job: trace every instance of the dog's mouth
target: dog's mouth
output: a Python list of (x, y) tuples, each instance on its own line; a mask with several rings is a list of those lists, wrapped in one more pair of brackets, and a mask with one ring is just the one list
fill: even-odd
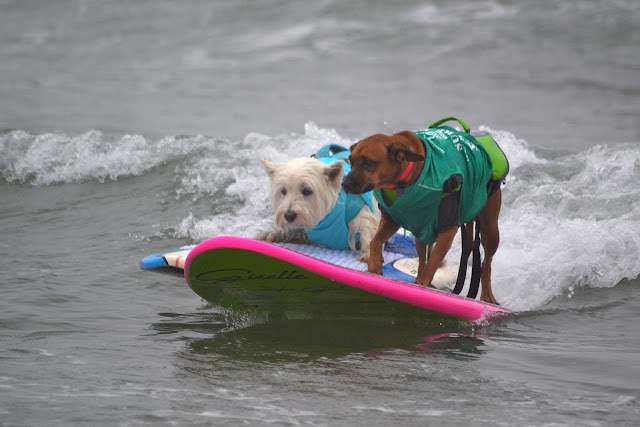
[(343, 188), (346, 194), (361, 194), (372, 191), (375, 187), (374, 184), (370, 183), (361, 188), (352, 181), (345, 180), (343, 183)]
[(307, 223), (310, 222), (297, 212), (292, 210), (288, 210), (283, 212), (279, 212), (276, 216), (276, 223), (278, 227), (285, 229), (311, 229), (310, 224)]

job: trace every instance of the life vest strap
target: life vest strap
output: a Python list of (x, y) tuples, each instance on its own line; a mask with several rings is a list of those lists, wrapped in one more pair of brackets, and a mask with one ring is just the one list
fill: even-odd
[(480, 232), (479, 227), (477, 221), (475, 224), (476, 229), (473, 248), (472, 269), (472, 273), (469, 288), (469, 290), (466, 297), (470, 298), (475, 299), (478, 293), (479, 286), (481, 277), (481, 265), (482, 261), (480, 251)]
[(467, 265), (469, 256), (473, 251), (472, 266), (472, 273), (467, 297), (472, 298), (476, 298), (479, 288), (481, 275), (481, 271), (480, 236), (480, 231), (477, 223), (476, 222), (475, 236), (472, 250), (469, 250), (469, 244), (467, 236), (466, 225), (461, 225), (462, 250), (458, 275), (456, 283), (452, 293), (458, 295), (461, 293), (465, 282), (467, 270)]

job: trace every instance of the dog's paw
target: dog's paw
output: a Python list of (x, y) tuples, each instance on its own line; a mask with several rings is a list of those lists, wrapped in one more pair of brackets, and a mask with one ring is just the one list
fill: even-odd
[(483, 291), (481, 294), (481, 301), (497, 305), (500, 305), (495, 298), (492, 293), (493, 292), (489, 292), (489, 295), (485, 294)]
[(370, 255), (370, 245), (368, 244), (365, 246), (363, 248), (361, 244), (359, 249), (358, 247), (358, 250), (360, 250), (360, 256), (358, 257), (358, 261), (363, 262), (368, 264), (369, 263)]
[(382, 266), (384, 261), (385, 260), (381, 259), (377, 261), (373, 259), (375, 258), (369, 258), (368, 265), (368, 271), (371, 273), (375, 274), (382, 275)]
[(431, 285), (431, 282), (427, 282), (426, 280), (420, 278), (420, 274), (418, 274), (415, 281), (412, 283), (416, 283), (415, 284), (423, 287), (427, 287)]
[(358, 261), (361, 262), (367, 263), (368, 265), (369, 258), (369, 254), (365, 254), (363, 253), (358, 257)]
[(274, 238), (274, 232), (266, 231), (267, 232), (262, 232), (257, 234), (254, 238), (256, 240), (271, 242), (273, 242)]

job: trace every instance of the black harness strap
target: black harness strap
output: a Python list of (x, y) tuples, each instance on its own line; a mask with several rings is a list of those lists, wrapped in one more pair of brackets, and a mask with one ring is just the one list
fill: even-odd
[(467, 252), (469, 242), (467, 240), (466, 226), (463, 224), (460, 228), (461, 232), (462, 250), (457, 281), (452, 293), (458, 295), (461, 293), (466, 277), (468, 257), (471, 252)]
[(473, 251), (472, 266), (472, 271), (469, 289), (467, 297), (472, 298), (476, 298), (479, 288), (481, 273), (480, 236), (479, 228), (476, 221), (475, 239), (474, 237), (472, 252), (468, 250), (468, 246), (470, 243), (467, 238), (466, 226), (464, 224), (460, 227), (461, 231), (462, 245), (462, 251), (457, 281), (452, 293), (459, 295), (463, 288), (465, 282), (467, 270), (468, 257)]
[(479, 287), (481, 275), (480, 235), (479, 226), (476, 221), (475, 228), (476, 226), (475, 234), (473, 250), (472, 267), (472, 272), (469, 289), (467, 297), (475, 299), (477, 295)]

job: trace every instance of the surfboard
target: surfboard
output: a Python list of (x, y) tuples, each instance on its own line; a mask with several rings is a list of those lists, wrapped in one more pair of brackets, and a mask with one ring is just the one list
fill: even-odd
[[(392, 237), (385, 244), (383, 255), (386, 262), (383, 266), (383, 275), (388, 278), (411, 282), (416, 279), (418, 267), (418, 259), (416, 255), (414, 239), (410, 233), (405, 233), (402, 229)], [(335, 265), (359, 271), (367, 271), (367, 263), (357, 261), (358, 253), (347, 250), (336, 250), (317, 245), (309, 245), (289, 243), (276, 243), (278, 245), (312, 257), (326, 261)], [(140, 269), (145, 270), (151, 270), (179, 274), (183, 274), (185, 261), (189, 253), (196, 245), (188, 245), (175, 250), (157, 253), (144, 257), (140, 262)], [(456, 276), (454, 272), (444, 265), (435, 274), (432, 285), (438, 289), (445, 290), (451, 290), (455, 284)], [(459, 258), (460, 247), (454, 246), (450, 252)]]
[(172, 268), (183, 270), (186, 258), (190, 251), (195, 245), (185, 246), (178, 249), (149, 255), (143, 258), (140, 262), (140, 267), (142, 270), (155, 269), (174, 269)]
[(413, 240), (397, 235), (384, 249), (386, 263), (382, 276), (366, 273), (366, 264), (357, 261), (357, 253), (350, 251), (337, 251), (311, 245), (279, 245), (233, 236), (214, 237), (194, 246), (183, 247), (178, 250), (147, 256), (139, 263), (142, 269), (171, 269), (182, 272), (188, 284), (195, 293), (210, 303), (235, 312), (265, 317), (270, 319), (367, 318), (419, 319), (436, 315), (444, 315), (474, 321), (486, 321), (512, 313), (505, 308), (449, 293), (455, 275), (446, 269), (439, 271), (447, 284), (438, 289), (424, 287), (408, 282), (415, 279), (411, 270), (417, 268), (417, 264), (411, 261), (415, 252)]
[[(386, 262), (382, 267), (383, 276), (407, 282), (414, 281), (418, 273), (418, 259), (415, 255), (416, 251), (413, 236), (409, 233), (405, 233), (402, 229), (385, 244), (383, 255)], [(367, 263), (357, 261), (358, 253), (347, 250), (337, 250), (315, 245), (307, 245), (292, 243), (276, 243), (278, 245), (306, 255), (326, 261), (335, 265), (359, 271), (367, 271)], [(140, 262), (140, 269), (183, 275), (184, 266), (188, 253), (197, 245), (189, 245), (177, 249), (145, 256)], [(456, 274), (446, 266), (442, 266), (436, 273), (431, 284), (438, 289), (451, 291), (456, 280)], [(460, 247), (453, 247), (450, 251), (454, 258), (459, 257)]]

